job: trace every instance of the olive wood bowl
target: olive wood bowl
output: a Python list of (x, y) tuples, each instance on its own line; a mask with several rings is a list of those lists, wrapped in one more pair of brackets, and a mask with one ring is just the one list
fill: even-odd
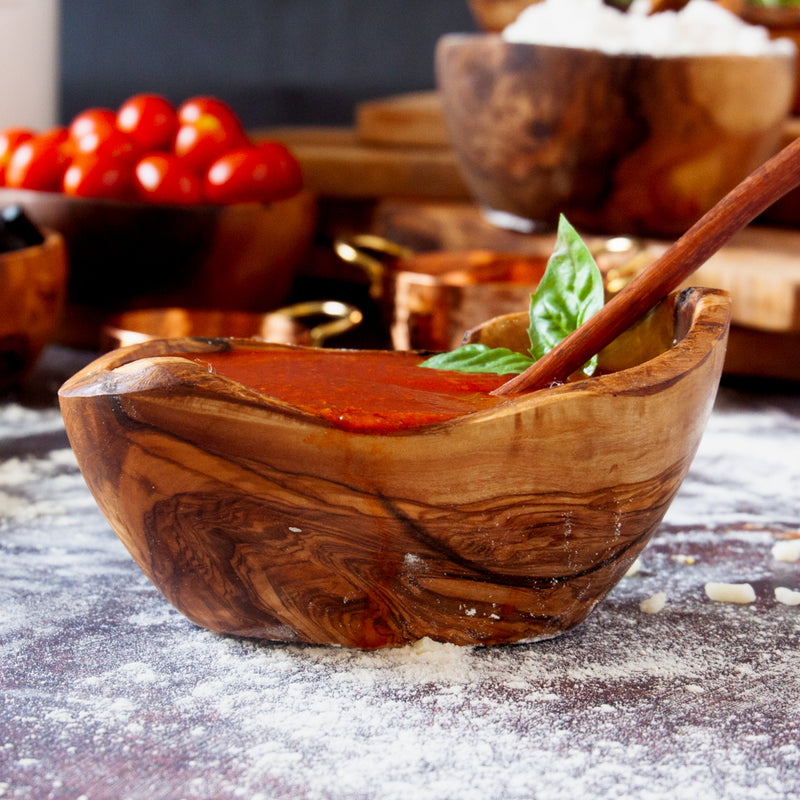
[(346, 431), (297, 408), (208, 371), (185, 356), (238, 347), (271, 349), (290, 346), (244, 341), (186, 339), (150, 342), (106, 354), (67, 381), (59, 392), (66, 429), (84, 477), (102, 512), (143, 571), (176, 608), (197, 624), (217, 632), (273, 640), (374, 648), (401, 645), (425, 638), (465, 645), (510, 643), (552, 637), (578, 624), (621, 578), (657, 528), (689, 468), (713, 404), (723, 363), (729, 320), (729, 297), (715, 290), (691, 289), (664, 301), (651, 328), (658, 353), (641, 365), (532, 393), (513, 396), (493, 407), (441, 423), (379, 435)]
[(54, 334), (62, 312), (67, 282), (67, 263), (63, 239), (56, 231), (45, 231), (45, 238), (42, 244), (0, 254), (0, 388), (5, 388), (21, 380), (35, 363), (42, 350)]
[(226, 206), (208, 205), (184, 206), (70, 197), (60, 193), (0, 188), (0, 205), (19, 204), (34, 224), (63, 234), (70, 266), (65, 314), (58, 338), (66, 344), (97, 346), (103, 321), (108, 315), (132, 308), (177, 306), (266, 312), (279, 306), (288, 296), (298, 265), (310, 245), (316, 225), (317, 205), (315, 196), (304, 191), (291, 198), (270, 204), (245, 203)]
[(510, 42), (498, 34), (446, 34), (436, 43), (436, 73), (446, 126), (465, 182), (487, 219), (500, 226), (527, 231), (552, 227), (563, 212), (574, 226), (586, 231), (673, 237), (684, 232), (730, 190), (777, 151), (795, 92), (795, 58), (791, 55), (654, 57)]
[(500, 32), (508, 25), (515, 21), (521, 12), (537, 0), (467, 0), (468, 7), (473, 17), (481, 29), (487, 32)]

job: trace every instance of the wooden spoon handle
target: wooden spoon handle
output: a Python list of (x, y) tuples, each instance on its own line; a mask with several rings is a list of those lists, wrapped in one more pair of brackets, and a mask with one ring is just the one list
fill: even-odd
[(525, 371), (500, 386), (493, 394), (502, 395), (540, 389), (563, 381), (675, 289), (734, 235), (778, 199), (800, 183), (800, 138), (798, 138), (748, 176), (702, 217), (652, 264), (616, 295), (597, 313)]

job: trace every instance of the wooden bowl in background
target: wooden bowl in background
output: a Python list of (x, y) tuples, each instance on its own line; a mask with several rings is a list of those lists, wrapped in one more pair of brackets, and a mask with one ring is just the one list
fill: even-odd
[(795, 89), (795, 59), (792, 55), (656, 57), (507, 42), (498, 34), (447, 34), (439, 40), (436, 52), (436, 71), (446, 124), (466, 184), (490, 221), (527, 231), (553, 225), (562, 211), (579, 230), (673, 237), (682, 233), (729, 190), (778, 150)]
[(373, 648), (407, 644), (423, 637), (466, 645), (528, 641), (555, 636), (581, 622), (624, 574), (655, 531), (688, 470), (712, 408), (723, 362), (729, 321), (729, 298), (721, 292), (697, 289), (668, 298), (666, 305), (667, 348), (639, 366), (515, 398), (445, 422), (384, 433), (354, 432), (207, 369), (202, 356), (227, 348), (271, 351), (281, 345), (249, 342), (155, 341), (108, 353), (71, 378), (59, 391), (68, 437), (93, 497), (137, 563), (172, 604), (195, 623), (215, 631), (258, 638)]
[(311, 242), (316, 224), (316, 198), (306, 191), (286, 200), (266, 205), (248, 204), (225, 206), (173, 206), (109, 200), (74, 198), (58, 193), (0, 189), (0, 205), (18, 204), (35, 225), (60, 232), (65, 240), (69, 264), (67, 305), (59, 339), (70, 344), (97, 346), (102, 321), (110, 314), (137, 307), (168, 306), (265, 311), (278, 307), (288, 295), (297, 267)]
[(516, 19), (523, 10), (539, 0), (467, 0), (467, 4), (473, 16), (481, 29), (487, 32), (499, 32)]
[(5, 388), (19, 381), (35, 363), (43, 348), (54, 334), (62, 312), (67, 282), (67, 265), (63, 238), (56, 231), (46, 231), (43, 244), (0, 254), (0, 388)]

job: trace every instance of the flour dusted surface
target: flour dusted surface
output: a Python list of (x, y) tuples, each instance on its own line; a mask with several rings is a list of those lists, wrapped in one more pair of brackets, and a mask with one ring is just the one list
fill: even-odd
[[(796, 535), (800, 464), (790, 456), (800, 442), (800, 402), (791, 398), (754, 398), (727, 391), (721, 395), (689, 478), (639, 565), (578, 629), (555, 640), (507, 647), (463, 648), (425, 640), (398, 650), (367, 652), (337, 648), (267, 644), (219, 636), (198, 629), (172, 609), (143, 576), (93, 505), (65, 442), (56, 413), (0, 406), (0, 699), (0, 798), (106, 800), (274, 800), (408, 800), (565, 800), (580, 797), (652, 800), (685, 796), (731, 800), (796, 800), (800, 795), (800, 608), (779, 601), (775, 588), (800, 589), (800, 566), (774, 557), (773, 545)], [(702, 589), (711, 582), (750, 582), (757, 598), (748, 606), (712, 603)], [(662, 591), (669, 600), (657, 614), (642, 613), (638, 605)], [(24, 446), (11, 447), (29, 429)]]

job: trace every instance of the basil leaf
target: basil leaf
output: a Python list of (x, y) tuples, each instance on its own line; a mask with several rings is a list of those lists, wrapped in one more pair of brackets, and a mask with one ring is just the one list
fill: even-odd
[(492, 373), (501, 375), (510, 374), (517, 374), (528, 368), (534, 361), (529, 357), (506, 348), (491, 348), (484, 344), (474, 343), (462, 346), (452, 351), (442, 353), (432, 356), (419, 365), (427, 368), (477, 373)]
[[(604, 305), (604, 291), (602, 275), (589, 250), (571, 224), (561, 215), (559, 222), (556, 243), (545, 273), (536, 291), (531, 297), (529, 335), (531, 346), (530, 352), (534, 361), (538, 360)], [(590, 376), (595, 370), (598, 361), (595, 355), (583, 369)]]

